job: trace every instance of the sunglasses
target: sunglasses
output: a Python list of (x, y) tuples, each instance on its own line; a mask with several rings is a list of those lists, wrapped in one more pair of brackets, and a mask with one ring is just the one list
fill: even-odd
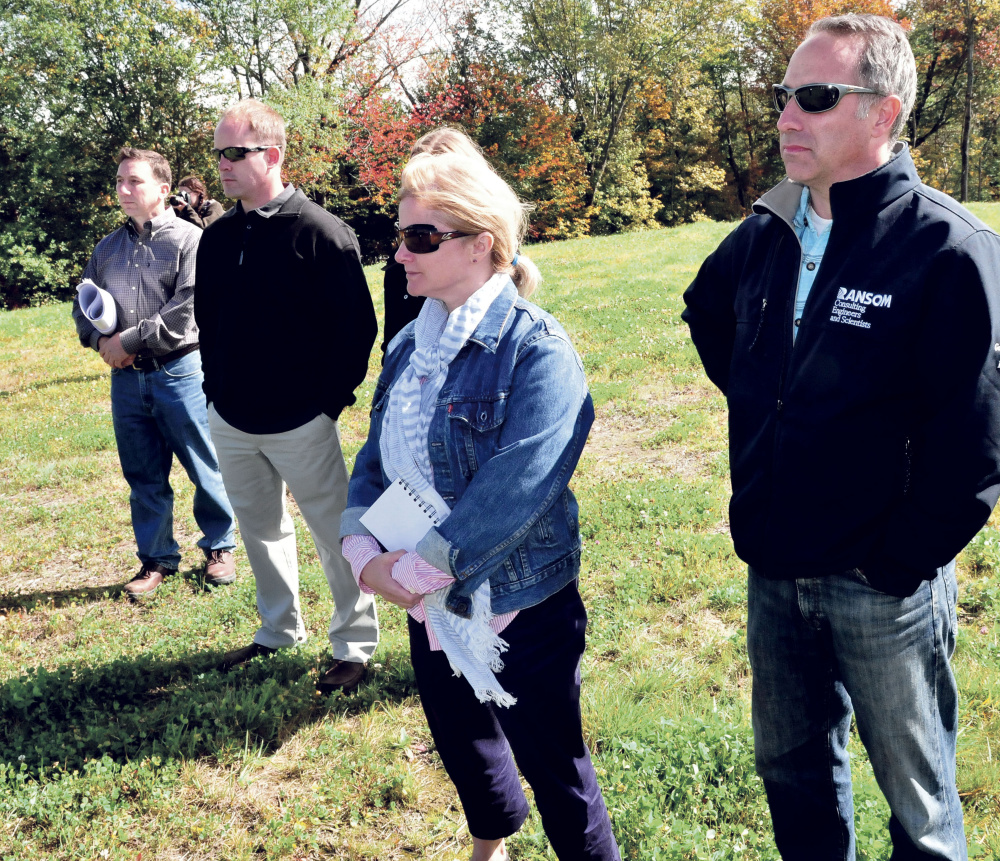
[(278, 145), (267, 145), (252, 147), (232, 146), (219, 149), (212, 148), (211, 152), (216, 159), (220, 159), (224, 156), (228, 160), (232, 162), (243, 160), (248, 153), (262, 151), (269, 149)]
[(844, 95), (851, 94), (866, 94), (883, 95), (874, 89), (842, 84), (815, 83), (793, 88), (778, 84), (773, 85), (773, 99), (775, 108), (780, 112), (784, 110), (793, 95), (800, 109), (807, 113), (821, 113), (831, 110), (837, 106)]
[(397, 221), (394, 225), (398, 233), (399, 241), (404, 244), (407, 250), (414, 254), (423, 254), (435, 252), (441, 243), (450, 239), (474, 235), (458, 231), (440, 232), (431, 224), (416, 224), (401, 228)]

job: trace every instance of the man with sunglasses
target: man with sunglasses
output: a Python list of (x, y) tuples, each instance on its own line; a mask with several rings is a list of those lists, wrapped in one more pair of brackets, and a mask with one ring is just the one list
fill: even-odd
[(848, 15), (817, 21), (791, 58), (783, 82), (773, 87), (781, 151), (788, 177), (754, 204), (753, 212), (705, 262), (686, 294), (686, 320), (709, 377), (728, 397), (732, 488), (730, 523), (736, 552), (749, 565), (747, 646), (753, 672), (752, 702), (756, 761), (769, 801), (777, 846), (785, 859), (854, 859), (855, 843), (848, 741), (853, 716), (889, 808), (893, 859), (968, 857), (956, 780), (957, 690), (950, 664), (956, 633), (955, 557), (988, 519), (1000, 491), (1000, 237), (945, 195), (921, 184), (906, 145), (897, 140), (915, 98), (916, 70), (905, 32), (894, 21), (876, 16)]
[(362, 679), (365, 663), (377, 646), (378, 628), (373, 597), (361, 592), (340, 550), (339, 523), (346, 501), (348, 476), (340, 443), (338, 417), (355, 399), (353, 391), (364, 379), (378, 326), (353, 230), (280, 178), (286, 143), (284, 120), (277, 112), (255, 100), (243, 100), (224, 112), (214, 134), (222, 189), (238, 203), (204, 231), (197, 257), (195, 315), (200, 327), (211, 432), (257, 586), (257, 603), (262, 623), (250, 645), (226, 654), (220, 665), (225, 670), (305, 641), (307, 635), (298, 594), (298, 568), (294, 526), (285, 502), (287, 486), (309, 527), (336, 606), (329, 628), (333, 664), (320, 678), (320, 690), (353, 689)]

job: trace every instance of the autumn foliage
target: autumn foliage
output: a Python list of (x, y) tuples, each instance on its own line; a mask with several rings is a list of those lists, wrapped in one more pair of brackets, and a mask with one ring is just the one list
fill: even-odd
[(414, 141), (427, 131), (445, 124), (461, 127), (482, 147), (484, 155), (525, 200), (535, 203), (530, 232), (534, 239), (563, 238), (585, 232), (583, 199), (586, 182), (581, 154), (572, 138), (569, 119), (555, 111), (540, 94), (502, 70), (477, 64), (469, 67), (462, 80), (445, 82), (430, 89), (424, 100), (409, 110), (385, 92), (354, 101), (346, 111), (351, 129), (344, 154), (357, 171), (357, 186), (364, 191), (359, 199), (375, 207), (392, 209), (400, 172)]

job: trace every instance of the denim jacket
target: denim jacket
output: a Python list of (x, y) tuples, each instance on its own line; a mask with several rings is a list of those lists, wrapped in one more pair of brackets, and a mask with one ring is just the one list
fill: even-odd
[[(421, 540), (416, 551), (429, 563), (457, 578), (446, 603), (458, 616), (471, 616), (471, 595), (484, 580), (490, 579), (492, 613), (502, 614), (536, 605), (579, 576), (580, 556), (578, 506), (568, 484), (584, 446), (594, 415), (581, 362), (563, 329), (551, 316), (519, 296), (508, 282), (450, 366), (429, 427), (428, 442), (436, 489), (453, 510), (449, 517)], [(414, 348), (414, 327), (411, 323), (392, 341), (374, 395), (368, 439), (357, 456), (348, 491), (348, 504), (341, 522), (341, 536), (370, 533), (358, 520), (390, 483), (382, 468), (378, 443), (390, 389), (406, 367)]]

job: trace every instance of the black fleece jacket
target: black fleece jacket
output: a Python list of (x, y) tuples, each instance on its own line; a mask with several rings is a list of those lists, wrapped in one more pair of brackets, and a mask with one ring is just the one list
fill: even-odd
[(793, 346), (792, 308), (801, 258), (800, 245), (791, 224), (802, 186), (786, 180), (755, 203), (754, 212), (708, 258), (685, 295), (684, 318), (710, 378), (728, 398), (732, 484), (731, 527), (736, 553), (763, 576), (778, 579), (830, 575), (859, 567), (876, 589), (907, 596), (957, 554), (986, 522), (1000, 490), (1000, 237), (950, 198), (921, 184), (905, 146), (900, 144), (896, 157), (870, 174), (831, 187), (834, 225)]
[(289, 431), (324, 413), (336, 420), (343, 408), (355, 402), (354, 389), (364, 380), (377, 330), (377, 320), (361, 264), (357, 239), (350, 227), (296, 190), (277, 212), (266, 218), (237, 204), (205, 230), (198, 249), (195, 294), (195, 317), (199, 326), (206, 397), (228, 423), (247, 433), (275, 433)]

